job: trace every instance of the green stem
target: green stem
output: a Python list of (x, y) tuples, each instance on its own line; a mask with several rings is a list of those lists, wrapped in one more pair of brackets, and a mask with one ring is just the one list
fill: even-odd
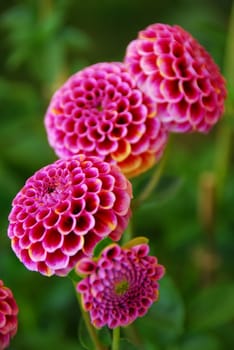
[(150, 196), (152, 192), (159, 182), (165, 168), (167, 161), (171, 142), (169, 142), (171, 138), (171, 136), (169, 140), (168, 139), (168, 144), (165, 152), (163, 157), (160, 162), (156, 167), (149, 181), (133, 204), (133, 209), (135, 209)]
[[(154, 189), (158, 183), (165, 167), (166, 161), (167, 156), (165, 154), (164, 156), (160, 163), (156, 168), (151, 177), (149, 181), (140, 194), (132, 203), (132, 210), (133, 214), (134, 212), (140, 205), (143, 202), (147, 199)], [(131, 219), (127, 228), (123, 236), (122, 243), (124, 244), (131, 240), (133, 238), (134, 234), (134, 223), (133, 219)]]
[(160, 163), (159, 166), (157, 166), (154, 173), (153, 173), (151, 178), (147, 185), (144, 189), (143, 191), (138, 198), (138, 200), (140, 203), (145, 201), (150, 195), (154, 189), (157, 185), (160, 179), (162, 174), (165, 167), (166, 161), (166, 157), (163, 157), (163, 158)]
[(120, 327), (117, 327), (113, 329), (112, 347), (112, 350), (119, 350), (120, 333)]
[[(84, 310), (82, 304), (80, 296), (76, 291), (76, 295), (80, 308), (81, 312), (84, 322), (90, 337), (92, 340), (94, 347), (95, 350), (107, 350), (106, 347), (104, 347), (103, 343), (102, 345), (98, 337), (96, 329), (93, 326), (90, 322), (89, 314)], [(76, 286), (76, 284), (73, 280), (73, 285)]]

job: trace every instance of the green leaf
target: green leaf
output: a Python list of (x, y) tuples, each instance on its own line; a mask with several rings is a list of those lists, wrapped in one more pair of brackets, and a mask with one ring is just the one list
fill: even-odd
[(194, 299), (191, 303), (189, 307), (189, 325), (192, 330), (208, 330), (222, 325), (233, 319), (234, 315), (234, 283), (227, 284), (222, 284), (210, 287), (202, 290)]
[(98, 243), (95, 247), (94, 251), (93, 256), (98, 257), (102, 251), (106, 247), (111, 244), (116, 243), (108, 237), (106, 237), (99, 242)]
[(73, 268), (69, 273), (67, 276), (68, 276), (75, 285), (80, 281), (81, 281), (82, 278), (75, 272), (75, 268)]

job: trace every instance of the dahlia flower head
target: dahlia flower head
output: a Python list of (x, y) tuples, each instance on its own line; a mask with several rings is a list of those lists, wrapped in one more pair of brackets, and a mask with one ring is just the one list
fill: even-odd
[(152, 304), (158, 299), (159, 291), (159, 286), (157, 281), (164, 275), (164, 267), (157, 262), (157, 258), (153, 256), (149, 256), (149, 245), (144, 243), (128, 248), (121, 248), (118, 244), (113, 244), (105, 248), (97, 260), (88, 258), (84, 258), (77, 264), (76, 269), (77, 273), (86, 276), (77, 285), (77, 292), (81, 294), (83, 308), (89, 312), (91, 321), (95, 327), (100, 328), (106, 325), (110, 328), (115, 328), (119, 326), (127, 326), (139, 317), (145, 315)]
[(12, 292), (9, 288), (5, 286), (2, 280), (0, 280), (0, 349), (2, 350), (8, 347), (10, 343), (11, 338), (17, 333), (18, 323), (18, 307)]
[(190, 34), (180, 27), (176, 25), (172, 26), (164, 24), (152, 24), (145, 29), (139, 32), (138, 37), (128, 44), (124, 61), (130, 74), (135, 80), (136, 84), (141, 90), (155, 101), (157, 108), (157, 116), (164, 124), (170, 132), (176, 132), (181, 133), (197, 131), (203, 133), (209, 132), (213, 125), (217, 123), (224, 111), (224, 102), (226, 95), (225, 81), (221, 74), (219, 69), (208, 52)]
[(120, 239), (128, 223), (131, 214), (130, 203), (132, 192), (130, 183), (116, 165), (107, 163), (96, 157), (82, 155), (78, 155), (65, 160), (59, 160), (39, 170), (27, 180), (24, 186), (15, 197), (12, 204), (12, 209), (9, 215), (8, 235), (11, 240), (12, 249), (23, 264), (30, 270), (36, 271), (48, 276), (55, 274), (60, 276), (67, 275), (77, 262), (83, 257), (92, 255), (94, 249), (99, 241), (108, 236), (115, 241)]
[(72, 76), (56, 91), (51, 100), (45, 116), (45, 125), (49, 143), (59, 157), (64, 158), (81, 153), (98, 156), (105, 161), (117, 164), (128, 178), (136, 176), (152, 167), (162, 156), (167, 140), (167, 132), (161, 122), (156, 116), (156, 109), (154, 101), (138, 89), (123, 63), (117, 62), (98, 63), (85, 68)]

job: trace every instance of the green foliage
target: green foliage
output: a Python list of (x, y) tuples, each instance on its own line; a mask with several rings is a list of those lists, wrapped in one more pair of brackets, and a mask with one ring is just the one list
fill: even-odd
[[(49, 84), (53, 83), (63, 70), (67, 55), (72, 51), (79, 53), (88, 49), (90, 44), (90, 40), (87, 34), (79, 29), (68, 26), (64, 27), (66, 8), (65, 3), (60, 2), (55, 12), (48, 2), (42, 1), (31, 5), (23, 4), (11, 8), (3, 14), (1, 18), (3, 28), (7, 30), (7, 42), (11, 49), (7, 62), (8, 69), (15, 69), (23, 67), (35, 80)], [(76, 63), (79, 64), (79, 59)]]
[[(79, 323), (78, 331), (79, 339), (83, 350), (84, 349), (89, 350), (93, 348), (93, 344), (91, 339), (87, 331), (87, 329), (83, 320), (82, 318)], [(111, 346), (112, 339), (111, 336), (111, 331), (106, 327), (101, 328), (103, 329), (97, 330), (98, 337), (102, 345), (106, 346), (107, 347)]]
[[(13, 198), (29, 176), (41, 167), (54, 161), (56, 157), (48, 144), (43, 124), (46, 108), (53, 92), (69, 75), (87, 65), (101, 61), (122, 60), (126, 46), (136, 35), (139, 30), (154, 22), (177, 23), (192, 33), (207, 48), (226, 75), (229, 89), (228, 116), (208, 135), (177, 135), (173, 138), (162, 177), (146, 201), (137, 202), (155, 169), (133, 180), (134, 200), (133, 230), (135, 236), (149, 236), (151, 251), (166, 268), (166, 275), (160, 282), (160, 298), (143, 318), (137, 320), (134, 325), (121, 331), (121, 349), (162, 350), (224, 350), (233, 348), (234, 292), (233, 278), (234, 250), (233, 228), (234, 224), (233, 208), (234, 200), (233, 173), (233, 130), (234, 126), (233, 109), (233, 82), (231, 78), (233, 66), (233, 34), (228, 40), (228, 58), (224, 58), (230, 12), (232, 1), (190, 0), (139, 1), (129, 0), (97, 1), (35, 0), (10, 0), (0, 2), (0, 38), (1, 42), (0, 69), (0, 228), (0, 277), (13, 291), (20, 309), (18, 333), (11, 343), (9, 350), (48, 350), (54, 348), (58, 350), (93, 349), (83, 323), (74, 293), (74, 287), (69, 279), (53, 277), (47, 278), (27, 270), (12, 253), (7, 235), (7, 218)], [(199, 212), (199, 199), (202, 175), (208, 171), (218, 176), (219, 193), (213, 218), (214, 228), (211, 232), (205, 228)], [(104, 328), (99, 335), (106, 346), (110, 345), (111, 332)], [(97, 248), (97, 252), (108, 243), (104, 240)], [(228, 63), (229, 67), (224, 69), (223, 62)]]
[(165, 276), (160, 283), (160, 292), (159, 301), (152, 306), (147, 315), (143, 318), (136, 321), (136, 325), (141, 335), (147, 339), (148, 343), (152, 345), (156, 344), (160, 346), (164, 346), (169, 344), (173, 344), (183, 332), (184, 328), (185, 310), (182, 298), (179, 291), (176, 287), (172, 280), (169, 276)]
[(199, 334), (194, 336), (190, 336), (183, 340), (179, 345), (175, 346), (171, 346), (165, 349), (168, 350), (198, 350), (202, 349), (211, 350), (218, 350), (222, 349), (220, 342), (218, 341), (216, 337), (210, 335), (204, 334)]
[(234, 283), (230, 283), (226, 284), (222, 283), (205, 289), (198, 293), (191, 302), (188, 313), (190, 322), (189, 323), (190, 328), (197, 331), (210, 330), (219, 326), (225, 324), (230, 321), (234, 318)]

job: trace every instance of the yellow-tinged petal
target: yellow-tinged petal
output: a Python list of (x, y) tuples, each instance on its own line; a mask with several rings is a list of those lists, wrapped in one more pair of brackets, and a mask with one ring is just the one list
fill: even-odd
[(126, 159), (131, 153), (131, 147), (130, 143), (126, 140), (125, 141), (124, 139), (119, 141), (119, 145), (117, 150), (111, 154), (112, 158), (117, 162), (120, 162)]

